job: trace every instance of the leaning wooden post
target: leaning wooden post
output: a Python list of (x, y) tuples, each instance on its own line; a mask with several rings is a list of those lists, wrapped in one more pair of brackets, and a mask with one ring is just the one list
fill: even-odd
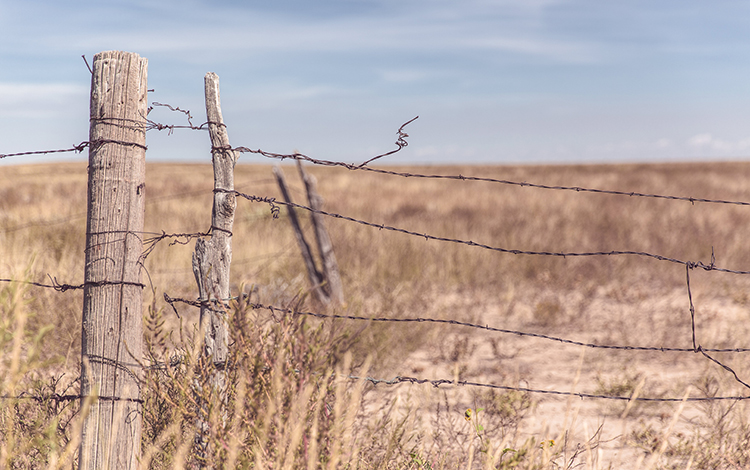
[[(329, 304), (330, 298), (323, 286), (325, 281), (322, 273), (317, 269), (310, 246), (305, 239), (301, 226), (294, 207), (287, 206), (289, 218), (305, 264), (312, 290), (320, 302), (325, 305)], [(285, 202), (292, 203), (291, 197), (287, 187), (283, 172), (280, 167), (274, 166), (273, 171)]]
[(316, 187), (316, 181), (315, 177), (305, 171), (300, 160), (297, 160), (296, 163), (301, 177), (305, 186), (309, 205), (314, 210), (311, 213), (311, 218), (315, 232), (318, 250), (322, 262), (323, 276), (327, 284), (327, 290), (329, 297), (335, 304), (340, 305), (344, 303), (343, 287), (332, 243), (324, 224), (323, 217), (318, 211), (322, 210), (323, 203), (323, 199), (318, 193)]
[(116, 469), (137, 469), (140, 452), (142, 405), (140, 394), (142, 343), (142, 291), (140, 259), (144, 219), (145, 177), (145, 140), (147, 101), (147, 60), (134, 53), (110, 51), (94, 55), (90, 104), (90, 123), (88, 181), (88, 198), (82, 333), (82, 370), (81, 393), (82, 397), (97, 395), (83, 424), (79, 461), (79, 470)]
[[(193, 271), (198, 285), (201, 303), (200, 328), (204, 335), (204, 354), (213, 366), (211, 378), (213, 390), (223, 403), (225, 392), (225, 368), (228, 355), (228, 336), (227, 315), (230, 292), (229, 284), (230, 266), (232, 255), (232, 233), (236, 201), (234, 190), (234, 169), (239, 153), (231, 149), (226, 128), (224, 124), (220, 106), (219, 77), (210, 71), (204, 78), (206, 108), (211, 145), (214, 174), (214, 189), (211, 228), (211, 237), (207, 242), (202, 239), (197, 240), (192, 260)], [(207, 421), (199, 422), (201, 435), (199, 441), (201, 454), (207, 456)]]

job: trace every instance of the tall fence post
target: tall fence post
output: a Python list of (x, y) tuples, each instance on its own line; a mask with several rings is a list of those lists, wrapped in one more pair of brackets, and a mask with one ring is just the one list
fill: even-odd
[[(225, 368), (228, 355), (228, 336), (227, 313), (230, 294), (229, 279), (232, 254), (232, 233), (236, 203), (236, 197), (234, 193), (234, 169), (239, 153), (231, 149), (227, 131), (223, 121), (220, 104), (219, 76), (210, 71), (204, 78), (206, 108), (209, 133), (211, 141), (214, 176), (214, 189), (211, 228), (211, 237), (207, 242), (202, 239), (197, 239), (192, 261), (192, 267), (198, 286), (201, 303), (200, 320), (200, 328), (204, 335), (204, 348), (203, 353), (213, 367), (211, 371), (212, 392), (217, 395), (222, 404), (225, 398)], [(200, 410), (199, 425), (201, 434), (198, 438), (199, 452), (206, 459), (208, 455), (208, 423)]]
[(142, 291), (140, 259), (144, 219), (145, 177), (145, 140), (147, 101), (147, 60), (134, 53), (107, 50), (94, 56), (91, 86), (87, 221), (82, 332), (82, 396), (96, 395), (83, 424), (79, 461), (79, 470), (117, 469), (137, 469), (140, 453), (142, 405), (140, 390), (142, 347)]

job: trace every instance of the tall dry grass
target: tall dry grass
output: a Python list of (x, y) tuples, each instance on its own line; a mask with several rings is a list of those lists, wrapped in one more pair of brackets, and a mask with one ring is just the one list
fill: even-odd
[[(233, 356), (226, 418), (216, 409), (206, 409), (211, 427), (209, 459), (228, 468), (572, 468), (580, 463), (592, 468), (633, 468), (640, 458), (643, 468), (740, 468), (748, 464), (748, 422), (744, 402), (716, 402), (685, 406), (635, 404), (626, 410), (608, 402), (576, 402), (525, 393), (402, 385), (396, 388), (345, 379), (347, 375), (449, 377), (534, 388), (584, 391), (616, 395), (681, 396), (688, 385), (704, 396), (748, 394), (728, 373), (696, 355), (587, 351), (581, 363), (579, 350), (537, 341), (472, 332), (464, 329), (278, 318), (238, 303), (232, 310)], [(363, 316), (451, 318), (599, 343), (691, 347), (684, 266), (635, 257), (556, 258), (502, 254), (456, 244), (430, 241), (332, 219), (327, 221), (342, 272), (348, 303), (335, 312)], [(645, 251), (675, 258), (709, 263), (713, 249), (718, 266), (746, 270), (750, 260), (742, 234), (750, 219), (747, 208), (442, 180), (413, 180), (339, 169), (312, 168), (328, 210), (377, 223), (511, 249), (542, 251)], [(146, 259), (146, 341), (150, 355), (143, 360), (167, 365), (148, 369), (144, 394), (143, 466), (150, 468), (186, 468), (200, 463), (192, 445), (197, 417), (195, 386), (205, 371), (194, 351), (196, 311), (184, 306), (178, 318), (161, 297), (196, 297), (190, 262), (192, 243), (178, 238), (160, 242)], [(0, 247), (3, 278), (76, 284), (82, 282), (86, 200), (85, 164), (5, 166), (0, 181)], [(76, 394), (80, 341), (81, 291), (57, 292), (25, 285), (2, 283), (3, 392), (6, 396)], [(723, 199), (750, 200), (750, 165), (741, 163), (709, 164), (398, 168), (423, 173), (479, 175), (511, 180)], [(234, 233), (233, 292), (250, 293), (252, 301), (323, 312), (309, 296), (304, 267), (285, 217), (274, 221), (267, 205), (239, 200)], [(63, 468), (75, 461), (79, 402), (23, 399), (0, 402), (0, 456), (6, 468)], [(154, 164), (148, 166), (146, 231), (154, 234), (204, 232), (210, 222), (212, 175), (209, 165)], [(698, 339), (706, 348), (748, 346), (748, 277), (695, 270), (690, 273)], [(269, 166), (237, 165), (236, 188), (248, 194), (279, 196)], [(716, 355), (745, 378), (750, 371), (743, 354)], [(292, 194), (303, 203), (300, 183)]]

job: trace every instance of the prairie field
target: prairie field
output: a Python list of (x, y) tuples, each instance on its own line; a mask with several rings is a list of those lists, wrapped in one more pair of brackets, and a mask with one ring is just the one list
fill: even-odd
[[(233, 234), (232, 293), (249, 295), (250, 302), (236, 301), (230, 320), (235, 369), (230, 373), (229, 415), (213, 424), (210, 460), (220, 468), (359, 468), (363, 469), (516, 468), (523, 469), (750, 468), (750, 411), (746, 400), (680, 401), (684, 398), (750, 397), (750, 352), (694, 352), (693, 341), (704, 349), (750, 348), (750, 276), (673, 262), (678, 260), (737, 271), (750, 271), (750, 206), (538, 188), (500, 183), (397, 176), (305, 165), (316, 178), (326, 211), (384, 226), (379, 228), (326, 216), (344, 287), (345, 304), (329, 308), (315, 301), (285, 206), (274, 219), (270, 205), (238, 198)], [(53, 398), (79, 393), (82, 293), (76, 289), (59, 291), (30, 284), (82, 284), (86, 223), (86, 163), (2, 166), (0, 187), (0, 345), (5, 352), (0, 369), (0, 468), (69, 468), (75, 463), (80, 402)], [(191, 266), (194, 238), (167, 235), (205, 232), (210, 228), (213, 174), (210, 164), (147, 164), (144, 277), (145, 363), (169, 364), (143, 372), (143, 468), (197, 468), (191, 447), (195, 410), (188, 391), (200, 365), (184, 361), (196, 340), (197, 309), (185, 304), (168, 305), (163, 296), (195, 300), (198, 294)], [(621, 165), (388, 167), (394, 171), (436, 175), (480, 176), (509, 181), (735, 201), (750, 201), (750, 162)], [(241, 163), (235, 167), (235, 190), (251, 195), (281, 198), (270, 165)], [(348, 319), (321, 319), (254, 308), (253, 303), (306, 312), (372, 318), (452, 320), (505, 331), (436, 322), (383, 322)], [(308, 204), (294, 165), (283, 165), (295, 203)], [(389, 384), (355, 377), (389, 380), (399, 377), (446, 382)], [(309, 213), (298, 210), (308, 237), (312, 241)], [(451, 240), (436, 240), (386, 229), (392, 227)], [(632, 347), (683, 348), (689, 351), (636, 350)], [(558, 340), (621, 348), (588, 347)], [(592, 398), (543, 391), (597, 395)], [(575, 256), (570, 253), (602, 253), (595, 256)]]

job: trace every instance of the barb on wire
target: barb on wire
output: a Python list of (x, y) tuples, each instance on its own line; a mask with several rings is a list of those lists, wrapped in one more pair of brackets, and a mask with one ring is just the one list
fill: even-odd
[[(280, 201), (273, 197), (263, 197), (245, 194), (235, 190), (229, 190), (218, 188), (216, 188), (212, 191), (217, 192), (232, 193), (245, 199), (251, 202), (257, 202), (269, 204), (272, 215), (275, 220), (279, 218), (280, 209), (277, 204), (295, 207), (297, 207), (297, 204)], [(315, 212), (314, 208), (309, 210)], [(302, 208), (307, 206), (298, 206)], [(323, 211), (317, 211), (323, 213)]]
[(166, 239), (173, 238), (173, 239), (169, 244), (169, 246), (173, 246), (177, 244), (186, 245), (192, 239), (205, 237), (210, 235), (210, 231), (189, 233), (179, 233), (167, 234), (164, 230), (162, 233), (153, 237), (145, 238), (143, 242), (145, 247), (144, 251), (141, 255), (141, 261), (145, 260), (153, 251), (158, 243)]
[(410, 120), (405, 123), (397, 130), (398, 138), (396, 142), (397, 148), (389, 152), (373, 157), (359, 165), (359, 168), (363, 168), (370, 163), (381, 158), (394, 154), (400, 151), (404, 147), (408, 146), (408, 143), (405, 139), (410, 136), (404, 132), (404, 128), (409, 124), (419, 118), (419, 115)]
[(508, 180), (486, 177), (457, 175), (424, 174), (389, 170), (337, 161), (312, 158), (302, 153), (283, 154), (265, 151), (261, 149), (253, 149), (246, 147), (240, 146), (232, 149), (239, 152), (257, 154), (267, 158), (280, 160), (291, 159), (304, 161), (321, 166), (343, 167), (349, 170), (361, 170), (374, 173), (408, 178), (427, 179), (438, 179), (483, 182), (540, 189), (582, 192), (623, 196), (685, 201), (692, 204), (699, 203), (724, 204), (746, 206), (750, 206), (750, 202), (740, 201), (669, 195), (631, 191), (610, 190), (577, 186), (551, 185)]
[(107, 401), (125, 401), (143, 404), (145, 400), (138, 398), (117, 397), (115, 396), (83, 395), (63, 394), (51, 393), (51, 394), (43, 396), (24, 394), (13, 396), (6, 395), (0, 396), (0, 400), (33, 400), (38, 402), (51, 401), (59, 402), (80, 400), (92, 397), (98, 400)]
[(0, 159), (8, 157), (18, 156), (33, 155), (41, 155), (55, 153), (77, 152), (81, 152), (90, 145), (91, 142), (85, 141), (74, 147), (66, 149), (45, 150), (37, 151), (31, 151), (15, 153), (5, 154), (0, 154)]
[(564, 258), (571, 257), (616, 256), (635, 256), (655, 259), (687, 266), (691, 269), (700, 268), (705, 270), (744, 275), (749, 275), (750, 271), (732, 270), (715, 266), (712, 259), (711, 264), (706, 264), (700, 261), (687, 261), (647, 252), (627, 250), (618, 250), (591, 252), (560, 252), (536, 251), (513, 249), (492, 246), (467, 240), (444, 237), (421, 233), (401, 228), (379, 224), (335, 213), (314, 209), (310, 207), (291, 202), (279, 201), (274, 198), (262, 197), (245, 194), (238, 191), (216, 189), (213, 191), (230, 192), (252, 202), (261, 202), (292, 207), (374, 228), (396, 232), (431, 240), (467, 245), (492, 251), (517, 255), (547, 256)]
[(193, 118), (189, 110), (184, 110), (179, 107), (180, 106), (174, 107), (168, 104), (156, 102), (152, 102), (152, 106), (149, 107), (147, 111), (147, 115), (156, 107), (165, 107), (174, 112), (179, 112), (185, 114), (188, 124), (189, 125), (167, 125), (156, 122), (144, 117), (146, 119), (147, 125), (146, 130), (168, 130), (168, 135), (171, 135), (175, 129), (207, 130), (208, 121), (196, 127), (192, 122)]
[(69, 284), (60, 284), (55, 277), (48, 275), (52, 284), (46, 284), (30, 281), (25, 281), (13, 279), (0, 279), (0, 282), (15, 283), (19, 283), (44, 288), (50, 288), (60, 292), (65, 292), (69, 290), (76, 290), (85, 288), (87, 286), (97, 287), (109, 285), (129, 285), (143, 288), (147, 287), (144, 284), (136, 282), (126, 281), (110, 281), (106, 280), (100, 281), (90, 281), (75, 285)]
[(37, 282), (12, 279), (0, 279), (0, 282), (13, 283), (18, 283), (28, 285), (32, 285), (37, 287), (46, 288), (50, 288), (55, 290), (59, 292), (65, 292), (71, 290), (81, 289), (85, 286), (83, 284), (79, 285), (63, 284), (59, 283), (56, 278), (48, 274), (51, 284), (46, 284)]
[(634, 397), (630, 396), (614, 396), (551, 390), (535, 389), (524, 387), (516, 387), (493, 384), (482, 383), (464, 380), (438, 379), (428, 379), (403, 376), (397, 376), (392, 379), (377, 379), (369, 377), (348, 376), (355, 380), (365, 380), (376, 385), (396, 385), (404, 383), (415, 384), (429, 384), (437, 388), (443, 385), (463, 386), (476, 387), (533, 393), (566, 396), (572, 396), (589, 399), (601, 399), (625, 401), (660, 402), (679, 402), (683, 401), (694, 402), (714, 401), (723, 400), (749, 400), (750, 396), (729, 396), (707, 397), (667, 398)]

